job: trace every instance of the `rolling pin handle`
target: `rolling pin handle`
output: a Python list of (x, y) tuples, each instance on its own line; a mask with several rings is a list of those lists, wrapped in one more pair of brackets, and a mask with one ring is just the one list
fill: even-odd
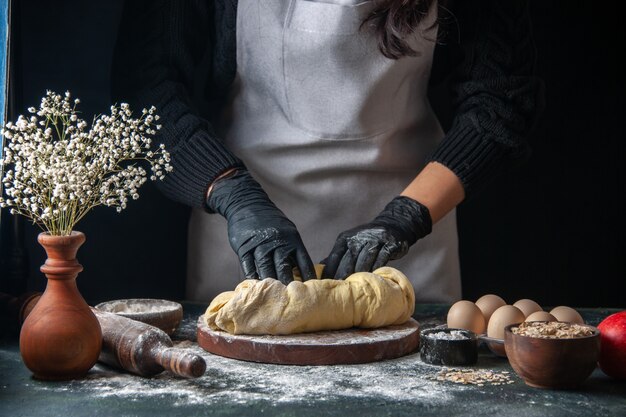
[(160, 351), (157, 358), (160, 365), (167, 370), (168, 370), (177, 375), (188, 378), (196, 378), (202, 376), (206, 369), (206, 361), (200, 356), (184, 349), (176, 348), (167, 348)]

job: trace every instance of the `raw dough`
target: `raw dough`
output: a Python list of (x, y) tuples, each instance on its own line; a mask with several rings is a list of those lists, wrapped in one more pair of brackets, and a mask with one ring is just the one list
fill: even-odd
[(366, 272), (356, 273), (344, 280), (321, 279), (302, 282), (294, 281), (286, 285), (275, 279), (253, 280), (246, 280), (240, 283), (234, 291), (225, 292), (217, 296), (210, 304), (204, 316), (207, 325), (214, 330), (222, 330), (234, 334), (261, 334), (280, 335), (327, 330), (336, 330), (354, 327), (375, 328), (404, 323), (410, 318), (414, 311), (415, 297), (412, 285), (403, 273), (391, 267), (382, 267), (372, 273)]

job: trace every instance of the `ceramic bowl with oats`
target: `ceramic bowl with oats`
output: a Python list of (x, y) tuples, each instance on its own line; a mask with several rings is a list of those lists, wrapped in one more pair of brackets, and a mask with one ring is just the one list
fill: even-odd
[(524, 381), (529, 386), (541, 388), (562, 389), (575, 388), (585, 381), (597, 366), (600, 347), (600, 331), (594, 326), (560, 322), (527, 322), (505, 326), (504, 345), (507, 357), (513, 369)]

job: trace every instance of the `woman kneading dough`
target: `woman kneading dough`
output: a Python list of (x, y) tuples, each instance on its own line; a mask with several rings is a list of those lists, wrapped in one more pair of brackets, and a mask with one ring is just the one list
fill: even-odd
[[(313, 260), (325, 262), (324, 277), (341, 280), (356, 272), (370, 272), (389, 264), (408, 276), (420, 301), (451, 302), (461, 297), (455, 207), (488, 180), (527, 155), (526, 137), (536, 114), (537, 81), (532, 75), (533, 51), (525, 2), (462, 2), (444, 7), (434, 0), (245, 0), (175, 1), (126, 1), (114, 62), (114, 98), (142, 107), (155, 105), (163, 126), (158, 138), (171, 152), (173, 171), (160, 186), (167, 196), (194, 208), (189, 227), (187, 298), (205, 301), (247, 279), (276, 278), (286, 284), (292, 280), (291, 270), (298, 266), (305, 281), (315, 277)], [(450, 128), (444, 132), (427, 99), (428, 87), (448, 77), (456, 110)]]

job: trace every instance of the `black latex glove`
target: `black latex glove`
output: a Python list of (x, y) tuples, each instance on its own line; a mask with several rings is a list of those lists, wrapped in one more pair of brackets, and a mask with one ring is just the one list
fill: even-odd
[(323, 273), (323, 278), (330, 278), (343, 279), (355, 272), (372, 271), (387, 264), (389, 260), (398, 259), (404, 256), (408, 251), (409, 247), (419, 239), (430, 233), (432, 228), (432, 221), (427, 207), (408, 197), (400, 196), (393, 199), (375, 219), (371, 222), (343, 232), (338, 237), (330, 254), (322, 263), (326, 264)]
[(307, 280), (316, 277), (312, 261), (305, 248), (296, 227), (274, 204), (260, 186), (244, 168), (229, 177), (220, 179), (215, 182), (207, 200), (207, 205), (209, 209), (224, 216), (228, 223), (228, 233), (230, 244), (239, 257), (244, 274), (248, 278), (275, 278), (286, 284), (293, 280), (292, 269), (297, 266), (300, 270), (302, 279)]

